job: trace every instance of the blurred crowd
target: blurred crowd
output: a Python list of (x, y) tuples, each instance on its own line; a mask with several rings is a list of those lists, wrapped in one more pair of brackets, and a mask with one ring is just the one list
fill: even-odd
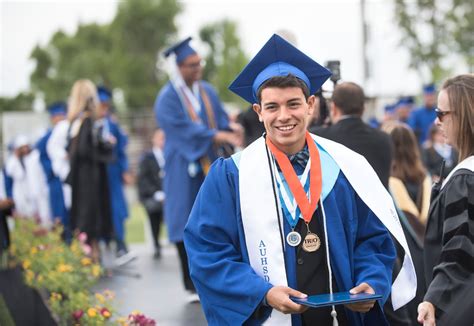
[[(135, 182), (135, 177), (130, 170), (126, 150), (128, 139), (118, 121), (113, 105), (111, 91), (103, 86), (97, 86), (88, 80), (78, 80), (72, 87), (68, 102), (59, 101), (49, 105), (50, 126), (44, 134), (34, 142), (27, 135), (19, 134), (9, 144), (1, 176), (2, 219), (7, 230), (5, 217), (10, 215), (14, 217), (35, 219), (47, 229), (60, 225), (64, 228), (63, 237), (67, 243), (80, 231), (85, 234), (92, 249), (91, 256), (96, 261), (100, 261), (99, 241), (103, 241), (108, 245), (113, 244), (118, 258), (116, 263), (123, 264), (135, 257), (128, 250), (125, 238), (125, 221), (128, 216), (128, 205), (124, 192), (124, 186)], [(2, 248), (8, 247), (8, 236), (3, 231)], [(143, 183), (139, 176), (139, 186)]]
[[(33, 218), (46, 227), (52, 227), (59, 222), (64, 228), (65, 242), (77, 231), (86, 233), (92, 246), (95, 260), (99, 257), (97, 239), (115, 243), (118, 258), (128, 253), (124, 223), (129, 214), (123, 187), (136, 182), (139, 197), (150, 219), (156, 258), (162, 256), (158, 237), (163, 215), (165, 194), (163, 190), (165, 133), (158, 127), (151, 140), (153, 146), (141, 156), (136, 178), (130, 171), (126, 150), (128, 138), (120, 125), (114, 109), (111, 90), (101, 86), (97, 87), (89, 80), (79, 80), (73, 85), (68, 103), (61, 101), (49, 105), (50, 127), (41, 138), (32, 144), (28, 135), (19, 134), (9, 143), (1, 177), (2, 215)], [(417, 234), (424, 234), (431, 184), (439, 179), (441, 175), (446, 176), (457, 163), (457, 152), (446, 143), (439, 128), (435, 123), (436, 93), (435, 84), (426, 85), (423, 89), (421, 106), (416, 107), (414, 97), (401, 97), (395, 104), (386, 106), (383, 120), (363, 122), (365, 96), (362, 89), (354, 83), (341, 83), (330, 97), (318, 90), (315, 114), (308, 126), (310, 132), (339, 142), (365, 156), (374, 168), (385, 186), (389, 187), (401, 210), (410, 217)], [(263, 134), (264, 127), (251, 107), (233, 116), (222, 111), (230, 129), (219, 134), (218, 156), (227, 156), (249, 144)], [(184, 228), (188, 214), (183, 213), (184, 218), (178, 228)], [(183, 130), (170, 124), (174, 132), (182, 134)], [(182, 188), (182, 182), (175, 177), (172, 182)]]

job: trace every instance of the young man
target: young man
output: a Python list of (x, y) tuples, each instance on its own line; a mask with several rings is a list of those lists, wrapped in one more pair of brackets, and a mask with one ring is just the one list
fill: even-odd
[(63, 188), (63, 184), (60, 178), (54, 173), (51, 160), (47, 150), (47, 144), (51, 136), (53, 129), (58, 123), (66, 118), (67, 108), (67, 104), (64, 102), (55, 102), (48, 107), (48, 111), (50, 115), (51, 128), (42, 136), (35, 146), (39, 153), (40, 162), (47, 181), (50, 206), (52, 221), (55, 222), (58, 220), (63, 224), (65, 230), (67, 230), (69, 226), (68, 210), (65, 203)]
[[(275, 34), (231, 85), (230, 89), (251, 103), (266, 128), (266, 136), (258, 139), (244, 150), (228, 159), (219, 159), (212, 167), (198, 195), (185, 230), (185, 244), (189, 256), (191, 275), (196, 286), (209, 324), (214, 325), (268, 324), (273, 325), (327, 325), (338, 320), (341, 325), (384, 325), (385, 319), (378, 303), (373, 301), (336, 307), (313, 309), (294, 303), (290, 297), (303, 297), (307, 295), (341, 292), (382, 294), (384, 302), (389, 295), (395, 250), (385, 224), (406, 249), (406, 243), (390, 197), (367, 162), (359, 155), (336, 143), (307, 133), (306, 126), (312, 114), (315, 99), (313, 95), (329, 76), (330, 72)], [(404, 287), (403, 293), (395, 289), (392, 298), (397, 308), (410, 300), (414, 294), (411, 287), (416, 287), (416, 279), (407, 248), (406, 266), (396, 278)]]
[(187, 257), (183, 241), (183, 232), (196, 196), (210, 165), (218, 156), (218, 150), (221, 144), (229, 143), (235, 146), (240, 145), (240, 140), (237, 133), (232, 132), (228, 116), (223, 107), (214, 88), (208, 83), (202, 80), (202, 61), (200, 55), (189, 45), (190, 37), (166, 50), (164, 54), (169, 58), (170, 64), (173, 68), (170, 72), (170, 80), (161, 90), (156, 100), (154, 108), (158, 126), (163, 130), (166, 136), (166, 141), (164, 149), (164, 156), (166, 163), (163, 184), (166, 197), (164, 204), (164, 213), (170, 241), (176, 245), (180, 259), (185, 289), (189, 292), (188, 301), (192, 302), (198, 299), (194, 286), (189, 275)]

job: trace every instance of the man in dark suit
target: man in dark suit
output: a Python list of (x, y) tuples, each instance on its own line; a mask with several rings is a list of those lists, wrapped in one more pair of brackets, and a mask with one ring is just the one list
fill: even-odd
[(330, 110), (331, 118), (333, 125), (327, 128), (316, 128), (315, 134), (342, 144), (365, 157), (375, 171), (386, 188), (388, 188), (388, 181), (390, 174), (392, 155), (392, 144), (389, 136), (363, 122), (361, 118), (364, 110), (364, 100), (365, 98), (363, 90), (360, 86), (352, 82), (345, 82), (336, 86), (333, 93)]
[(152, 233), (152, 238), (154, 242), (155, 249), (154, 258), (161, 258), (161, 249), (159, 241), (159, 234), (161, 223), (163, 219), (163, 205), (165, 197), (162, 186), (162, 180), (164, 176), (164, 168), (165, 162), (162, 150), (164, 145), (164, 132), (160, 129), (155, 131), (152, 139), (153, 147), (151, 151), (145, 153), (139, 164), (138, 177), (137, 184), (140, 200), (144, 206), (150, 221)]
[[(386, 188), (388, 189), (388, 181), (390, 176), (393, 146), (390, 137), (385, 133), (371, 127), (367, 124), (363, 122), (361, 118), (364, 110), (364, 102), (365, 96), (362, 88), (357, 84), (350, 82), (345, 82), (336, 86), (333, 93), (330, 111), (331, 118), (333, 125), (327, 128), (320, 128), (315, 130), (315, 134), (332, 140), (342, 144), (365, 157), (371, 165)], [(385, 304), (384, 309), (387, 319), (391, 325), (411, 325), (406, 307), (393, 311), (390, 300)], [(400, 246), (397, 242), (397, 253), (398, 259), (395, 264), (393, 273), (395, 278), (400, 269), (404, 253)]]

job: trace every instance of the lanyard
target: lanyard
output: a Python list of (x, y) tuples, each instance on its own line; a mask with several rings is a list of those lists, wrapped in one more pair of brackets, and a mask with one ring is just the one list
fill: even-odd
[[(285, 184), (282, 178), (280, 173), (276, 172), (275, 174), (278, 185), (280, 196), (281, 201), (283, 205), (287, 212), (285, 215), (292, 229), (294, 229), (297, 223), (300, 216), (301, 216), (301, 212), (298, 208), (296, 200), (292, 195), (291, 191)], [(306, 165), (305, 169), (303, 173), (299, 179), (302, 186), (307, 194), (309, 194), (309, 190), (308, 179), (311, 162), (310, 158)]]
[(279, 165), (284, 177), (287, 182), (291, 192), (296, 201), (305, 222), (309, 224), (318, 202), (321, 195), (322, 187), (322, 180), (320, 156), (317, 148), (309, 133), (306, 131), (306, 142), (308, 146), (310, 157), (310, 182), (310, 200), (309, 200), (287, 156), (281, 151), (270, 141), (269, 137), (266, 138), (266, 143)]

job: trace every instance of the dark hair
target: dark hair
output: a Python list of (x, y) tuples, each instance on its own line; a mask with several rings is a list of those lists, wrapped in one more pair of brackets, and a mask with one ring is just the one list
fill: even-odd
[(409, 126), (397, 122), (389, 132), (394, 148), (394, 155), (392, 163), (392, 171), (391, 175), (405, 182), (422, 183), (426, 175), (426, 171), (421, 160), (421, 155), (415, 135)]
[(306, 100), (308, 99), (310, 95), (309, 90), (306, 84), (300, 79), (294, 75), (290, 74), (284, 76), (276, 76), (269, 79), (264, 82), (259, 88), (257, 92), (257, 97), (259, 104), (261, 101), (261, 94), (264, 88), (289, 88), (296, 87), (302, 90)]
[(430, 127), (429, 131), (428, 138), (432, 143), (434, 140), (434, 138), (437, 133), (440, 132), (440, 128), (435, 124), (434, 124)]
[(336, 86), (333, 93), (332, 98), (333, 103), (342, 111), (343, 115), (362, 115), (364, 108), (364, 103), (365, 97), (363, 89), (355, 83), (351, 82), (345, 82)]

